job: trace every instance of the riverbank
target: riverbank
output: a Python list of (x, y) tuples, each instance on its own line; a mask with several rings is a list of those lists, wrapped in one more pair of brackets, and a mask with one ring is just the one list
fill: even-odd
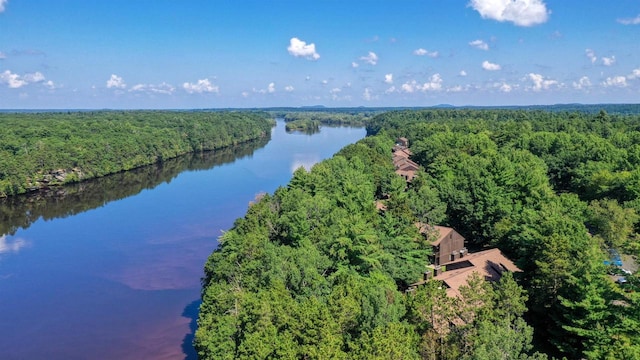
[(13, 229), (12, 234), (0, 235), (0, 307), (4, 310), (0, 315), (0, 359), (34, 359), (61, 358), (71, 360), (85, 359), (88, 353), (95, 360), (122, 359), (194, 359), (191, 343), (201, 286), (202, 268), (209, 254), (215, 249), (221, 230), (231, 228), (235, 220), (246, 213), (249, 202), (260, 192), (272, 193), (291, 179), (293, 170), (301, 166), (309, 167), (365, 136), (365, 129), (327, 127), (313, 135), (286, 134), (284, 121), (278, 121), (267, 144), (248, 144), (213, 152), (210, 159), (198, 153), (155, 165), (56, 189), (68, 189), (65, 198), (32, 198), (37, 204), (24, 204), (31, 196), (9, 197), (3, 206), (0, 200), (0, 217), (8, 220), (4, 229)]
[(165, 161), (186, 154), (219, 149), (267, 136), (275, 122), (268, 114), (260, 112), (115, 111), (52, 113), (16, 113), (0, 114), (0, 121), (3, 131), (0, 135), (0, 198), (65, 184), (79, 182)]

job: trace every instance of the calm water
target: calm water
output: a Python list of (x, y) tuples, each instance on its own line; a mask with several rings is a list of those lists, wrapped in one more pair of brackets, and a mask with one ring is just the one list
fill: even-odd
[(342, 147), (364, 137), (365, 129), (323, 127), (321, 132), (313, 135), (286, 134), (281, 120), (265, 146), (267, 140), (204, 156), (189, 156), (166, 163), (63, 189), (55, 196), (43, 194), (0, 202), (0, 359), (175, 359), (196, 358), (191, 346), (199, 302), (200, 280), (204, 263), (217, 244), (216, 240), (223, 229), (228, 229), (236, 218), (244, 215), (249, 202), (260, 192), (271, 192), (288, 182), (294, 169), (300, 166), (306, 167), (331, 156)]

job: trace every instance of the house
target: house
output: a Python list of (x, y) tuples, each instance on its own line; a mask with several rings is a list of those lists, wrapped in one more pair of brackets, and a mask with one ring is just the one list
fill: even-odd
[(420, 167), (419, 165), (410, 159), (412, 152), (408, 148), (408, 140), (402, 137), (397, 140), (396, 144), (392, 150), (393, 156), (392, 156), (394, 168), (396, 173), (404, 178), (408, 182), (412, 181), (416, 176), (416, 174)]
[(442, 281), (446, 287), (447, 296), (460, 296), (459, 290), (460, 286), (467, 284), (467, 280), (474, 272), (480, 274), (486, 281), (498, 281), (502, 276), (503, 272), (507, 271), (512, 272), (521, 272), (521, 270), (498, 249), (496, 248), (474, 253), (470, 253), (462, 258), (444, 265), (445, 270), (434, 276), (434, 279)]
[(488, 281), (496, 281), (500, 279), (504, 271), (517, 272), (522, 271), (497, 248), (482, 251), (474, 253), (469, 253), (464, 244), (464, 238), (452, 228), (439, 226), (432, 226), (424, 224), (417, 224), (421, 233), (430, 236), (435, 234), (436, 240), (432, 242), (433, 252), (431, 259), (431, 264), (422, 281), (412, 284), (410, 289), (422, 285), (431, 278), (442, 281), (446, 287), (446, 291), (449, 296), (456, 297), (460, 295), (459, 290), (460, 286), (467, 284), (468, 278), (474, 273), (478, 273)]
[(431, 236), (435, 235), (436, 240), (431, 243), (432, 247), (432, 256), (430, 260), (431, 264), (438, 266), (457, 260), (464, 256), (467, 250), (464, 244), (465, 239), (456, 231), (453, 228), (440, 226), (434, 226), (418, 223), (419, 232), (426, 236)]
[[(415, 224), (423, 236), (436, 239), (431, 242), (432, 252), (430, 259), (429, 271), (425, 272), (423, 280), (411, 285), (408, 292), (423, 284), (431, 278), (442, 281), (449, 296), (456, 297), (460, 295), (458, 288), (467, 283), (468, 278), (474, 273), (478, 273), (488, 281), (496, 281), (500, 279), (504, 271), (517, 272), (522, 271), (497, 248), (474, 253), (468, 253), (464, 237), (451, 227), (435, 226), (422, 223)], [(393, 148), (393, 164), (395, 168), (395, 172), (409, 182), (415, 178), (419, 165), (410, 159), (412, 154), (408, 147), (408, 139), (400, 137)], [(380, 211), (385, 211), (386, 207), (383, 203), (378, 201), (375, 207)]]
[(419, 165), (411, 160), (407, 158), (401, 157), (394, 157), (393, 162), (396, 174), (400, 175), (408, 182), (412, 181), (416, 176), (416, 174), (419, 169)]

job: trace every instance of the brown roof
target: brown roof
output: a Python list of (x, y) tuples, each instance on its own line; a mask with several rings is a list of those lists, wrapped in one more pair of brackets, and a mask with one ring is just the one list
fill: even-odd
[(475, 253), (470, 253), (458, 260), (446, 265), (446, 270), (434, 278), (443, 281), (447, 286), (447, 294), (450, 296), (459, 296), (460, 294), (458, 290), (460, 286), (467, 284), (467, 280), (472, 273), (476, 272), (489, 281), (496, 281), (500, 279), (503, 271), (517, 272), (521, 271), (513, 262), (503, 255), (499, 249), (496, 248)]
[(430, 225), (422, 223), (417, 223), (416, 225), (419, 229), (420, 233), (427, 235), (435, 231), (437, 238), (434, 242), (430, 243), (435, 246), (439, 245), (445, 237), (449, 235), (455, 229), (448, 227), (434, 225)]
[(394, 167), (395, 165), (396, 170), (413, 170), (415, 171), (419, 169), (419, 165), (411, 160), (407, 158), (399, 157), (394, 157), (393, 161)]
[(412, 154), (412, 152), (408, 149), (400, 147), (394, 147), (393, 152), (393, 156), (396, 157), (400, 157), (409, 158)]

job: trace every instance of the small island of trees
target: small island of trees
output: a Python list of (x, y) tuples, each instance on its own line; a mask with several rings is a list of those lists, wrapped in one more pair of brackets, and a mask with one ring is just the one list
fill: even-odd
[(318, 132), (320, 128), (320, 122), (316, 120), (301, 119), (299, 120), (293, 120), (286, 123), (285, 127), (288, 132), (295, 131), (304, 132), (302, 133), (312, 134)]

